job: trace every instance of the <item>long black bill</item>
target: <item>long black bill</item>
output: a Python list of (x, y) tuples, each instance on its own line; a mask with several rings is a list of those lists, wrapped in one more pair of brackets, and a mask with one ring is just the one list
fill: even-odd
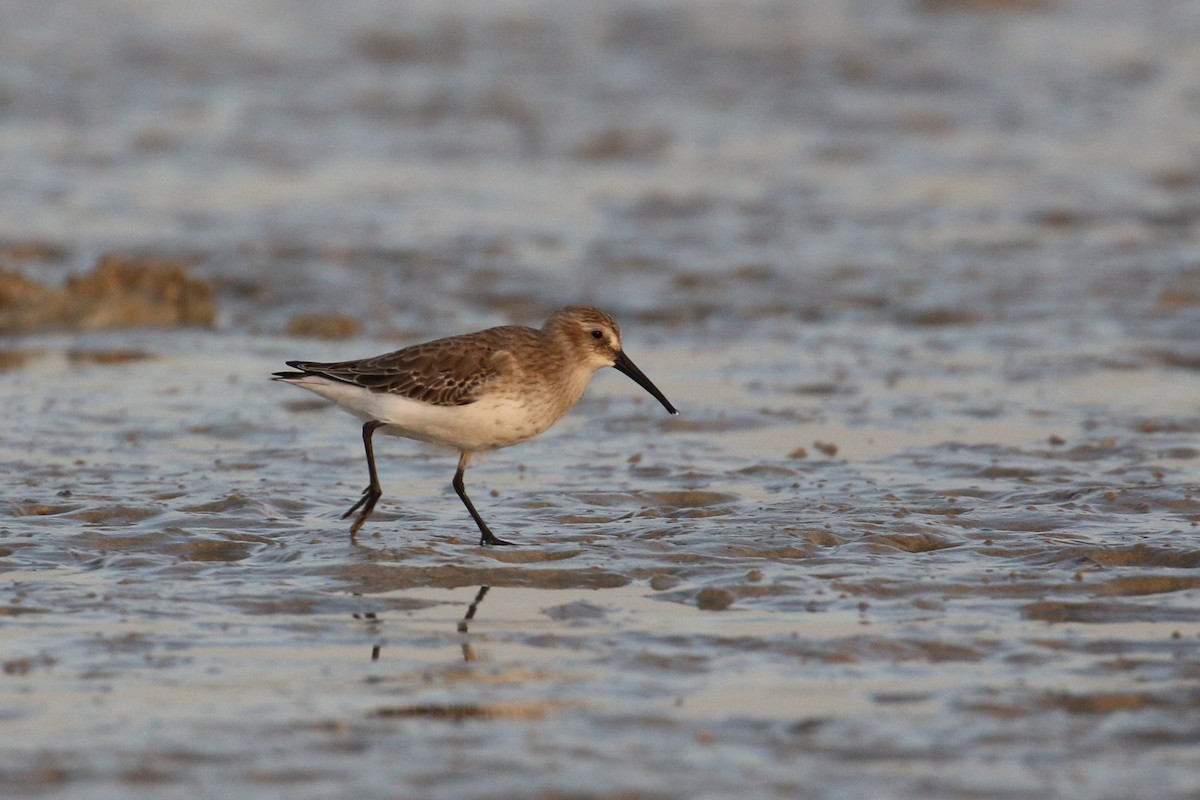
[(639, 368), (622, 352), (617, 353), (614, 367), (619, 371), (628, 376), (660, 402), (670, 414), (675, 415), (679, 413), (661, 392)]

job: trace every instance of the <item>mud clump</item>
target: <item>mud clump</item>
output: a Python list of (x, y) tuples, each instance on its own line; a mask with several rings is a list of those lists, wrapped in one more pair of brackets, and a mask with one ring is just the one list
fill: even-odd
[(185, 260), (171, 257), (104, 255), (89, 274), (69, 277), (62, 288), (49, 287), (15, 272), (0, 269), (0, 333), (18, 333), (41, 329), (94, 330), (134, 327), (212, 326), (215, 318), (212, 283), (189, 277)]
[(734, 594), (728, 590), (712, 587), (708, 587), (700, 591), (696, 597), (696, 605), (700, 610), (723, 611), (730, 607), (734, 601)]
[(47, 263), (65, 260), (70, 255), (66, 248), (52, 242), (41, 240), (20, 240), (18, 241), (7, 241), (0, 243), (0, 264), (23, 262), (34, 262)]
[(343, 314), (330, 314), (306, 313), (295, 316), (288, 322), (287, 331), (289, 335), (329, 339), (333, 340), (351, 338), (361, 333), (362, 325), (357, 319)]
[(643, 130), (609, 129), (595, 134), (582, 143), (578, 149), (578, 155), (581, 159), (595, 161), (611, 161), (622, 160), (651, 161), (661, 159), (666, 153), (672, 142), (672, 135), (664, 130), (654, 129)]

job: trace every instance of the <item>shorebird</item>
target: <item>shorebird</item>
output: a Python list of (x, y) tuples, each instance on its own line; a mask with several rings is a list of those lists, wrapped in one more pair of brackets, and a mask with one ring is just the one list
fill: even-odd
[(552, 313), (540, 329), (507, 325), (426, 342), (371, 358), (339, 362), (287, 361), (295, 371), (274, 372), (273, 379), (299, 386), (330, 400), (363, 421), (362, 434), (369, 476), (369, 486), (341, 519), (357, 514), (350, 528), (352, 541), (382, 496), (371, 442), (375, 431), (457, 449), (460, 454), (452, 486), (481, 532), (480, 545), (509, 545), (513, 543), (495, 537), (465, 492), (464, 474), (473, 454), (505, 447), (534, 438), (555, 424), (578, 402), (595, 371), (611, 366), (627, 375), (661, 403), (673, 415), (679, 412), (624, 352), (619, 326), (610, 315), (594, 307), (568, 307)]

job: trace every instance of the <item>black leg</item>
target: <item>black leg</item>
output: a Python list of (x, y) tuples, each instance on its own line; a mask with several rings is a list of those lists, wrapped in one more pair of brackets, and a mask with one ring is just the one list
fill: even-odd
[(480, 545), (513, 545), (514, 543), (502, 540), (494, 536), (486, 524), (479, 515), (466, 493), (463, 478), (466, 467), (470, 459), (470, 453), (463, 452), (460, 457), (459, 464), (452, 483), (455, 490), (479, 528), (481, 533)]
[(373, 420), (365, 423), (362, 430), (364, 446), (369, 473), (370, 482), (360, 498), (340, 519), (345, 519), (349, 517), (361, 508), (360, 512), (351, 527), (350, 532), (352, 540), (372, 512), (382, 493), (377, 474), (373, 452), (372, 437), (375, 430), (385, 423)]

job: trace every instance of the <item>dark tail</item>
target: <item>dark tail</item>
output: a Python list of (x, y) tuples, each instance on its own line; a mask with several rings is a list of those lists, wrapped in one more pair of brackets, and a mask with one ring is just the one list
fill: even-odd
[(292, 380), (303, 377), (310, 373), (306, 371), (304, 365), (308, 362), (296, 361), (286, 361), (287, 365), (303, 371), (284, 371), (276, 372), (272, 374), (271, 380), (280, 380), (285, 381)]

